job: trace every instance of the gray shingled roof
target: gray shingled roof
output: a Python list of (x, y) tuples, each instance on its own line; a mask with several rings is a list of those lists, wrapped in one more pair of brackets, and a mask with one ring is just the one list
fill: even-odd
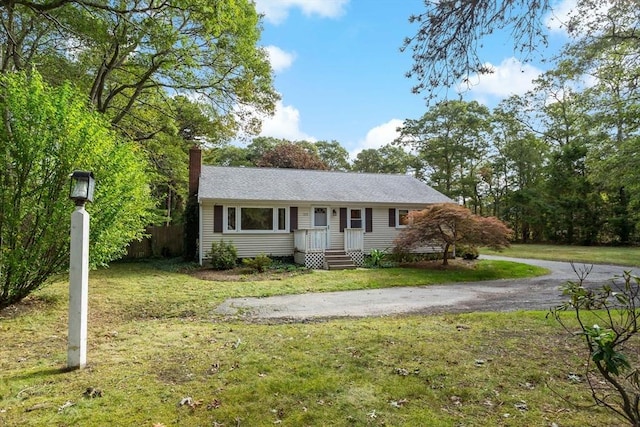
[(454, 202), (449, 198), (413, 177), (405, 175), (396, 175), (288, 169), (228, 167), (203, 166), (201, 172), (198, 197), (203, 199), (257, 201), (336, 202), (405, 204), (420, 204)]

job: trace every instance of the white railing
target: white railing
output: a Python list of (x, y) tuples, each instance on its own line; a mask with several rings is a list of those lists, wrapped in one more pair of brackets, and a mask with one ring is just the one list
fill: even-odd
[[(328, 233), (326, 228), (315, 228), (313, 229), (304, 229), (294, 230), (294, 241), (295, 251), (307, 253), (320, 252), (324, 252), (328, 247)], [(344, 228), (344, 252), (364, 251), (364, 230), (361, 228)]]
[(344, 228), (344, 248), (345, 252), (364, 251), (364, 230), (361, 228)]
[(327, 230), (324, 228), (319, 228), (317, 229), (300, 229), (294, 231), (294, 243), (296, 251), (307, 253), (318, 252), (324, 252), (327, 247)]

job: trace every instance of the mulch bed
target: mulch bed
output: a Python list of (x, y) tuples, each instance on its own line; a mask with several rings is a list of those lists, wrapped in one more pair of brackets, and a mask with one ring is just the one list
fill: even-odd
[[(191, 272), (190, 274), (195, 277), (202, 280), (217, 281), (238, 281), (242, 282), (253, 281), (281, 280), (286, 278), (308, 273), (312, 270), (298, 269), (293, 271), (281, 270), (269, 270), (262, 273), (258, 273), (244, 267), (237, 267), (230, 270), (199, 269)], [(431, 270), (452, 270), (473, 269), (476, 262), (459, 259), (450, 259), (447, 265), (442, 265), (442, 260), (428, 261), (422, 261), (411, 263), (404, 263), (399, 267)]]

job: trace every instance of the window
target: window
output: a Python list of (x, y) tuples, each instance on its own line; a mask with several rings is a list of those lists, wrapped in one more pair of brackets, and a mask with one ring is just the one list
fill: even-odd
[(398, 221), (397, 226), (399, 227), (403, 227), (408, 225), (409, 223), (409, 216), (408, 218), (409, 210), (407, 209), (398, 209), (397, 214)]
[(235, 231), (236, 229), (236, 208), (234, 207), (228, 207), (227, 210), (227, 219), (228, 217), (227, 224), (227, 230), (230, 231)]
[(327, 208), (320, 208), (316, 207), (313, 211), (313, 221), (314, 221), (313, 225), (316, 227), (324, 227), (328, 226), (328, 215)]
[(278, 225), (277, 229), (280, 231), (283, 231), (287, 229), (286, 224), (286, 208), (278, 208)]
[(417, 211), (414, 209), (396, 209), (396, 228), (406, 228), (410, 223), (410, 219), (409, 214), (412, 212)]
[(241, 230), (273, 230), (273, 208), (240, 208), (240, 222)]
[(288, 228), (288, 208), (256, 207), (226, 207), (226, 214), (224, 218), (226, 232), (287, 232)]
[(348, 220), (349, 228), (363, 228), (363, 218), (362, 209), (349, 209), (349, 216)]

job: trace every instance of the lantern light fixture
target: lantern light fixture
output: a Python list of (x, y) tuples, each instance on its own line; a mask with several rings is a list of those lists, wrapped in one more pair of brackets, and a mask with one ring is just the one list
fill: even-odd
[(94, 197), (95, 183), (93, 172), (87, 171), (81, 171), (75, 170), (70, 176), (70, 199), (74, 200), (77, 206), (81, 206), (88, 202), (92, 202)]

